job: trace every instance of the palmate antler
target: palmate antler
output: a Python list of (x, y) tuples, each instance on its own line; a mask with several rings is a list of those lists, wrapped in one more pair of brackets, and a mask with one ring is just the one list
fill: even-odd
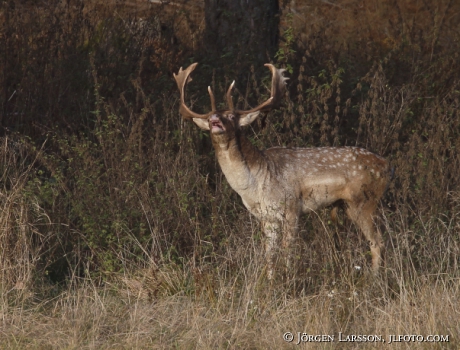
[(287, 70), (283, 69), (278, 69), (273, 65), (268, 63), (263, 66), (267, 67), (271, 70), (272, 74), (271, 95), (267, 100), (256, 107), (248, 110), (234, 110), (233, 103), (231, 95), (231, 91), (234, 85), (234, 81), (231, 85), (227, 93), (227, 102), (229, 106), (230, 110), (234, 111), (238, 114), (247, 114), (259, 111), (267, 111), (278, 107), (285, 90), (286, 82), (289, 78), (283, 76), (283, 73)]
[[(226, 96), (229, 110), (237, 114), (246, 114), (261, 111), (266, 111), (278, 107), (285, 90), (286, 82), (289, 78), (283, 76), (285, 69), (278, 69), (271, 64), (264, 64), (272, 71), (271, 97), (264, 102), (256, 107), (249, 110), (235, 110), (231, 94), (235, 81), (233, 81), (228, 90)], [(205, 114), (199, 114), (194, 112), (187, 107), (185, 103), (185, 85), (191, 81), (190, 74), (196, 67), (198, 63), (194, 63), (184, 70), (180, 69), (177, 75), (173, 74), (181, 94), (181, 99), (180, 112), (185, 119), (195, 118), (204, 119), (208, 118), (211, 115), (216, 112), (215, 98), (210, 87), (208, 85), (208, 90), (211, 101), (211, 111)]]
[(180, 91), (181, 101), (180, 108), (180, 112), (184, 119), (189, 119), (194, 118), (205, 119), (209, 117), (215, 110), (215, 103), (214, 96), (209, 86), (208, 89), (211, 100), (212, 111), (206, 114), (199, 114), (192, 111), (186, 106), (185, 101), (185, 85), (192, 80), (189, 76), (191, 72), (195, 69), (198, 63), (194, 63), (187, 68), (188, 69), (182, 70), (182, 66), (177, 75), (173, 74), (177, 84)]

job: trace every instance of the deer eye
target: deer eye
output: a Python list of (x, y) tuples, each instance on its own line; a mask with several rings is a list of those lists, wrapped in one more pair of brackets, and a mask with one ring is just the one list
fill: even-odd
[(235, 117), (235, 115), (233, 114), (228, 114), (227, 117), (229, 120), (233, 120)]

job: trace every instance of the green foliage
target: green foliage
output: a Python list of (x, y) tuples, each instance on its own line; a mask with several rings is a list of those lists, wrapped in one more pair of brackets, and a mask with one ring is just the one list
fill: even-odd
[(277, 63), (285, 67), (288, 72), (292, 74), (293, 72), (293, 68), (290, 61), (292, 59), (296, 52), (295, 50), (296, 38), (294, 34), (294, 29), (292, 26), (293, 18), (293, 14), (288, 14), (286, 19), (288, 26), (282, 33), (282, 44), (276, 53), (274, 57)]

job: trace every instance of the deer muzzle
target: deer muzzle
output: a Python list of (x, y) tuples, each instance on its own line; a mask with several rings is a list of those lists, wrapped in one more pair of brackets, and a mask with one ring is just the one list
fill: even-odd
[(225, 132), (225, 129), (219, 117), (215, 114), (214, 114), (210, 117), (209, 121), (210, 127), (212, 133), (221, 133)]

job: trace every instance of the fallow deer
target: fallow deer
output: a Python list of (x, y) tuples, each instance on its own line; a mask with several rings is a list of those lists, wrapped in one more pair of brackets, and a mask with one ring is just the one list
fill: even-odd
[(259, 116), (260, 112), (277, 108), (284, 93), (287, 78), (283, 76), (284, 69), (278, 69), (270, 64), (265, 64), (272, 72), (271, 97), (257, 107), (247, 110), (235, 109), (232, 99), (233, 81), (226, 94), (228, 109), (217, 110), (212, 89), (208, 87), (211, 103), (211, 111), (205, 114), (194, 113), (185, 103), (185, 85), (190, 80), (189, 76), (198, 63), (194, 63), (184, 70), (180, 69), (174, 76), (180, 91), (180, 112), (184, 119), (192, 119), (201, 129), (209, 130), (219, 164), (229, 184), (241, 196), (244, 206), (261, 222), (265, 237), (265, 253), (269, 268), (268, 273), (270, 279), (273, 273), (274, 248), (277, 244), (279, 234), (282, 234), (282, 246), (287, 252), (297, 230), (300, 214), (343, 202), (348, 216), (359, 227), (370, 244), (373, 271), (377, 272), (381, 263), (381, 251), (383, 244), (380, 232), (374, 228), (373, 215), (389, 181), (389, 165), (386, 160), (362, 148), (352, 147), (295, 148), (275, 147), (260, 151), (242, 133), (241, 127), (251, 124)]

